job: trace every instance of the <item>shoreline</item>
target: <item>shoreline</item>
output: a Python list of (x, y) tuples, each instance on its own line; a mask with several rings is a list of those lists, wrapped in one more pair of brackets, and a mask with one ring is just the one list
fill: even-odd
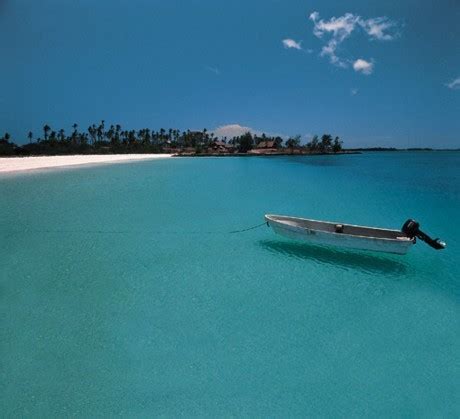
[(185, 153), (163, 154), (90, 154), (58, 155), (32, 156), (8, 156), (0, 157), (0, 174), (4, 174), (56, 168), (60, 168), (86, 166), (104, 164), (112, 164), (161, 159), (176, 157), (269, 157), (292, 156), (305, 156), (352, 155), (361, 154), (367, 152), (380, 152), (384, 151), (395, 152), (419, 151), (417, 152), (438, 151), (460, 151), (460, 150), (436, 149), (351, 149), (334, 153), (324, 152), (326, 153), (286, 152), (288, 151), (270, 152), (234, 153)]
[(168, 158), (173, 156), (170, 154), (109, 154), (106, 155), (93, 154), (89, 155), (70, 155), (48, 156), (18, 157), (0, 157), (0, 173), (12, 173), (21, 172), (44, 169), (70, 167), (90, 165), (101, 164), (112, 164)]
[(286, 152), (282, 151), (280, 152), (256, 152), (238, 153), (240, 152), (232, 153), (201, 153), (197, 154), (193, 153), (178, 153), (173, 155), (173, 157), (270, 157), (291, 156), (295, 157), (302, 156), (321, 156), (344, 155), (363, 154), (359, 151), (344, 151), (333, 153), (327, 152), (321, 153), (317, 152), (313, 153), (299, 152)]

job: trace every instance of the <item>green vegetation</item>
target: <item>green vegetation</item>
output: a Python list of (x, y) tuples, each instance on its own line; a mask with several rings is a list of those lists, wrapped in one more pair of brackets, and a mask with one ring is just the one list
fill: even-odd
[(332, 138), (332, 136), (328, 134), (324, 134), (320, 141), (316, 134), (308, 144), (307, 142), (307, 148), (312, 151), (315, 151), (321, 153), (336, 153), (342, 151), (342, 143), (338, 137)]
[(8, 133), (0, 138), (0, 155), (7, 156), (90, 154), (162, 153), (172, 153), (192, 155), (249, 153), (254, 154), (272, 154), (276, 153), (293, 154), (313, 154), (336, 153), (342, 151), (342, 143), (337, 136), (333, 141), (331, 135), (324, 134), (320, 140), (317, 135), (306, 145), (302, 147), (299, 135), (286, 140), (283, 147), (283, 138), (279, 136), (256, 135), (249, 132), (232, 138), (219, 138), (205, 129), (198, 131), (171, 129), (166, 130), (162, 128), (158, 130), (146, 128), (138, 130), (124, 130), (119, 124), (106, 127), (102, 120), (98, 125), (94, 124), (89, 126), (86, 130), (79, 130), (78, 124), (73, 124), (69, 134), (64, 129), (54, 130), (49, 124), (44, 124), (42, 136), (35, 138), (33, 132), (27, 132), (28, 143), (20, 146), (15, 144)]

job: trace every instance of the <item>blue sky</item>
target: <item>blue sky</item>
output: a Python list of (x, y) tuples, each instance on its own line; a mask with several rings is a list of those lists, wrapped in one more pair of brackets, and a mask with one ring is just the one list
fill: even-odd
[(107, 124), (120, 123), (127, 128), (152, 128), (207, 129), (224, 134), (236, 133), (247, 127), (253, 131), (289, 135), (301, 134), (304, 138), (325, 132), (340, 136), (347, 146), (460, 147), (460, 3), (456, 0), (358, 0), (354, 1), (260, 0), (130, 0), (0, 0), (0, 133), (8, 131), (18, 143), (25, 142), (29, 129), (39, 136), (44, 123), (69, 130), (74, 121), (82, 128), (104, 119)]

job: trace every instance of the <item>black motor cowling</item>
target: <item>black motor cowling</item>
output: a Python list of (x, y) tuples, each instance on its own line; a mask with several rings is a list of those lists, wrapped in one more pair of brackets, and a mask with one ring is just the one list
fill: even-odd
[(412, 219), (408, 219), (403, 225), (401, 229), (401, 231), (405, 233), (408, 237), (412, 238), (416, 237), (418, 232), (419, 232), (419, 223)]
[(416, 237), (425, 242), (430, 246), (438, 250), (444, 249), (446, 247), (446, 243), (437, 238), (438, 239), (433, 239), (419, 229), (420, 224), (412, 219), (408, 219), (404, 224), (401, 229), (401, 231), (411, 238), (415, 238)]

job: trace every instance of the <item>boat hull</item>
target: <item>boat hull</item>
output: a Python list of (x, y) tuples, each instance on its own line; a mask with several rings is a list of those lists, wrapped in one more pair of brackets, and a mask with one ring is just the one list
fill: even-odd
[[(313, 244), (371, 251), (399, 254), (406, 254), (415, 241), (405, 237), (391, 238), (369, 237), (338, 233), (311, 228), (304, 226), (286, 223), (286, 219), (301, 220), (312, 222), (312, 220), (301, 219), (292, 217), (284, 217), (284, 220), (274, 218), (279, 216), (274, 216), (266, 215), (265, 218), (269, 226), (278, 234), (288, 238)], [(380, 231), (397, 232), (394, 230), (388, 230), (365, 228), (371, 230)], [(332, 225), (334, 223), (323, 223)], [(358, 226), (349, 226), (353, 228)]]

